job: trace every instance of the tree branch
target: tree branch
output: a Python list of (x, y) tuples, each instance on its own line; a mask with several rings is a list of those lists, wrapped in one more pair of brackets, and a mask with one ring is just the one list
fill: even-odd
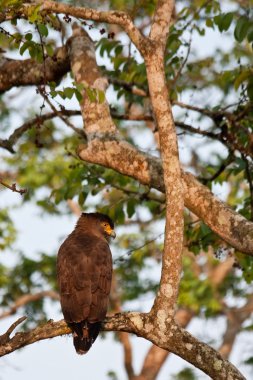
[(226, 330), (224, 334), (222, 343), (219, 349), (219, 351), (225, 359), (229, 358), (235, 340), (242, 327), (243, 322), (250, 317), (253, 311), (253, 296), (250, 295), (247, 302), (243, 307), (237, 308), (233, 308), (227, 309), (227, 325)]
[(195, 128), (190, 125), (179, 121), (175, 121), (176, 126), (191, 133), (198, 134), (203, 136), (208, 137), (215, 140), (220, 140), (220, 134), (216, 133), (218, 134), (208, 131), (202, 130), (199, 128)]
[[(202, 220), (216, 233), (233, 247), (246, 254), (253, 256), (253, 223), (246, 219), (227, 205), (214, 196), (212, 192), (205, 186), (200, 183), (192, 174), (182, 171), (185, 206), (189, 209)], [(137, 180), (142, 184), (156, 189), (162, 192), (165, 191), (163, 179), (163, 171), (160, 159), (139, 151), (133, 146), (125, 141), (121, 141), (115, 137), (111, 136), (110, 139), (104, 138), (97, 138), (93, 140), (88, 145), (80, 145), (78, 151), (79, 157), (86, 162), (95, 163), (114, 170), (120, 173), (131, 177)]]
[(50, 100), (49, 97), (44, 88), (43, 89), (39, 88), (38, 91), (45, 101), (49, 106), (52, 110), (53, 113), (57, 116), (69, 127), (75, 132), (84, 138), (86, 137), (84, 131), (81, 129), (74, 126), (64, 115), (64, 110), (59, 111), (53, 104)]
[[(156, 345), (152, 345), (147, 354), (144, 360), (142, 368), (139, 375), (135, 376), (133, 380), (155, 380), (159, 373), (163, 364), (164, 364), (170, 354), (167, 350), (162, 349)], [(180, 309), (176, 312), (175, 319), (180, 326), (185, 328), (189, 323), (194, 315), (192, 311), (188, 309)]]
[(0, 178), (0, 184), (6, 188), (14, 192), (18, 193), (22, 195), (27, 192), (27, 189), (17, 189), (16, 184), (16, 183), (11, 184), (13, 185), (9, 185), (6, 183)]
[[(159, 186), (166, 190), (167, 208), (172, 208), (167, 214), (166, 232), (163, 269), (160, 292), (153, 311), (147, 314), (141, 313), (120, 313), (107, 318), (102, 328), (106, 331), (119, 331), (130, 332), (147, 339), (162, 348), (178, 355), (202, 370), (211, 377), (218, 380), (232, 378), (236, 380), (244, 379), (240, 372), (227, 361), (223, 359), (219, 353), (207, 345), (200, 342), (175, 323), (173, 319), (173, 313), (180, 273), (180, 256), (182, 245), (182, 236), (183, 188), (177, 150), (176, 137), (167, 94), (165, 88), (162, 55), (159, 46), (158, 57), (154, 62), (152, 57), (146, 57), (148, 75), (154, 74), (153, 83), (150, 84), (150, 91), (161, 140), (164, 168), (164, 174), (165, 186), (161, 180), (163, 173), (160, 160), (151, 158), (153, 167), (147, 162), (148, 156), (144, 156), (128, 143), (116, 139), (116, 128), (110, 118), (109, 108), (106, 102), (95, 101), (91, 103), (84, 91), (84, 97), (81, 107), (86, 129), (88, 135), (87, 150), (93, 148), (98, 142), (101, 150), (97, 149), (93, 152), (97, 159), (103, 159), (107, 166), (113, 162), (121, 167), (125, 165), (123, 153), (131, 153), (130, 170), (134, 172), (140, 172), (140, 176), (144, 176), (146, 181), (151, 182), (152, 174), (158, 174), (159, 169), (159, 177), (153, 178)], [(85, 83), (91, 88), (104, 90), (106, 84), (95, 65), (95, 57), (92, 53), (92, 42), (78, 27), (74, 26), (74, 34), (70, 44), (70, 51), (71, 63), (76, 82)], [(6, 354), (18, 348), (42, 339), (65, 334), (70, 332), (65, 323), (61, 321), (55, 323), (50, 321), (45, 325), (25, 333), (17, 334), (1, 347), (0, 354)], [(80, 65), (81, 62), (92, 69), (87, 83)], [(161, 84), (157, 93), (155, 83)], [(173, 248), (168, 247), (168, 242), (172, 242)], [(110, 151), (106, 150), (108, 142), (113, 145), (108, 145)], [(179, 236), (171, 236), (172, 231)], [(138, 170), (141, 163), (143, 171)], [(168, 220), (168, 216), (173, 217), (172, 221)], [(171, 256), (173, 251), (177, 257)], [(217, 218), (217, 213), (215, 213), (215, 223)], [(169, 277), (169, 272), (172, 276), (172, 281)], [(162, 300), (159, 295), (163, 294)], [(170, 268), (171, 263), (174, 267)]]
[[(120, 331), (129, 332), (145, 338), (151, 341), (156, 345), (177, 355), (191, 363), (200, 369), (212, 378), (216, 380), (227, 380), (230, 378), (234, 380), (245, 380), (244, 376), (228, 361), (224, 359), (217, 351), (204, 343), (200, 342), (183, 329), (173, 324), (171, 332), (162, 339), (159, 333), (152, 328), (153, 316), (151, 317), (147, 314), (133, 313), (119, 313), (106, 318), (102, 328), (103, 331)], [(56, 322), (50, 320), (45, 324), (27, 332), (18, 332), (11, 338), (3, 339), (3, 343), (0, 342), (0, 357), (8, 354), (22, 347), (24, 347), (38, 341), (63, 335), (70, 334), (71, 330), (63, 320)]]
[[(65, 3), (60, 3), (52, 1), (43, 1), (41, 7), (41, 11), (50, 13), (63, 14), (85, 20), (89, 19), (100, 23), (105, 22), (111, 24), (115, 24), (120, 26), (123, 28), (137, 48), (142, 52), (143, 48), (143, 43), (145, 40), (145, 38), (135, 26), (132, 21), (130, 17), (127, 13), (119, 11), (98, 11), (94, 9), (73, 6)], [(31, 4), (27, 6), (31, 6)]]
[(183, 215), (184, 207), (183, 189), (181, 171), (179, 160), (176, 131), (169, 100), (169, 96), (164, 69), (164, 50), (169, 28), (169, 24), (174, 6), (174, 1), (158, 0), (153, 22), (150, 33), (151, 46), (144, 57), (146, 66), (150, 97), (154, 116), (159, 133), (160, 148), (162, 157), (162, 162), (166, 201), (166, 223), (160, 287), (155, 300), (152, 310), (158, 316), (157, 320), (161, 334), (163, 334), (165, 329), (168, 329), (171, 318), (174, 314), (178, 294), (181, 272), (181, 260), (183, 244), (184, 219)]
[(70, 69), (69, 59), (66, 47), (62, 47), (58, 49), (53, 57), (47, 57), (45, 61), (45, 66), (43, 63), (39, 63), (31, 59), (24, 60), (20, 60), (2, 59), (0, 63), (0, 94), (10, 89), (15, 86), (21, 86), (38, 85), (43, 84), (51, 81), (58, 82)]
[(27, 294), (22, 296), (18, 298), (15, 302), (7, 311), (3, 311), (0, 315), (0, 319), (2, 319), (14, 314), (18, 311), (18, 309), (22, 307), (31, 302), (32, 302), (42, 299), (40, 298), (48, 297), (55, 300), (59, 300), (59, 294), (51, 290), (49, 291), (44, 291), (33, 294)]
[(166, 43), (169, 31), (169, 27), (173, 10), (175, 5), (173, 0), (158, 0), (156, 7), (150, 32), (149, 37), (152, 41), (162, 44), (164, 48)]
[[(27, 131), (35, 126), (39, 126), (43, 124), (45, 121), (50, 120), (56, 117), (59, 117), (63, 115), (69, 116), (73, 116), (80, 115), (80, 111), (70, 110), (63, 110), (59, 111), (55, 109), (55, 111), (40, 115), (35, 116), (34, 118), (26, 122), (22, 125), (16, 129), (14, 131), (9, 137), (8, 139), (0, 139), (0, 147), (7, 150), (11, 153), (15, 153), (14, 148), (14, 146), (22, 136)], [(75, 127), (75, 132), (76, 132), (81, 135), (84, 136), (83, 130), (76, 128)]]
[(21, 323), (27, 319), (28, 318), (24, 316), (22, 317), (21, 317), (11, 325), (8, 329), (4, 334), (0, 336), (0, 348), (3, 344), (4, 346), (10, 340), (10, 336), (13, 331), (14, 331), (17, 326), (21, 324)]

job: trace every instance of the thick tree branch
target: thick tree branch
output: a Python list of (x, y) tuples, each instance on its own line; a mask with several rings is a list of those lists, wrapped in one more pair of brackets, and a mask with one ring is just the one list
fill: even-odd
[[(253, 224), (217, 198), (213, 194), (208, 188), (200, 183), (192, 174), (182, 171), (183, 184), (184, 190), (184, 198), (185, 206), (189, 209), (202, 220), (216, 233), (233, 247), (244, 253), (253, 256)], [(97, 138), (91, 141), (89, 145), (80, 145), (78, 153), (80, 158), (85, 161), (98, 164), (115, 170), (123, 174), (131, 177), (137, 180), (142, 184), (156, 189), (163, 192), (165, 191), (163, 179), (163, 171), (160, 159), (139, 151), (133, 146), (126, 142), (120, 140), (111, 136), (111, 139), (103, 138)]]
[[(178, 355), (202, 370), (213, 379), (218, 380), (226, 380), (230, 379), (237, 380), (245, 380), (244, 376), (229, 362), (223, 358), (217, 351), (204, 343), (200, 342), (183, 329), (174, 324), (170, 333), (164, 335), (163, 340), (158, 332), (153, 329), (153, 315), (151, 318), (148, 314), (138, 313), (120, 313), (106, 318), (102, 328), (105, 331), (120, 331), (129, 332), (145, 338), (164, 349)], [(56, 322), (50, 320), (45, 324), (27, 332), (18, 332), (12, 338), (6, 337), (6, 333), (0, 337), (0, 356), (6, 355), (22, 347), (24, 347), (38, 341), (72, 333), (70, 329), (63, 320)], [(5, 335), (5, 339), (1, 338)]]
[[(84, 99), (82, 109), (83, 117), (85, 121), (85, 130), (88, 136), (88, 145), (79, 146), (79, 155), (82, 160), (112, 168), (121, 173), (132, 177), (144, 184), (164, 192), (163, 171), (160, 160), (138, 151), (128, 143), (119, 139), (115, 126), (111, 119), (109, 108), (106, 102), (91, 102), (84, 91)], [(184, 193), (184, 201), (186, 206), (199, 217), (215, 232), (235, 248), (245, 253), (253, 255), (253, 224), (214, 197), (208, 188), (200, 184), (191, 174), (182, 172)], [(85, 32), (77, 28), (70, 47), (71, 62), (76, 81), (96, 90), (104, 91), (107, 85), (106, 79), (102, 77), (97, 68), (92, 41), (85, 36)], [(167, 106), (161, 114), (161, 121), (167, 129), (166, 122), (171, 116)], [(154, 90), (158, 87), (166, 91), (164, 87), (164, 76), (162, 75), (157, 86), (157, 80), (153, 81)], [(148, 62), (147, 67), (151, 72), (157, 68), (158, 60), (154, 62)], [(92, 74), (87, 78), (85, 74), (87, 71), (81, 69), (85, 63), (87, 70)], [(152, 100), (160, 107), (160, 95)], [(168, 163), (173, 167), (174, 162)], [(164, 64), (160, 61), (160, 67)]]
[[(199, 341), (187, 332), (181, 328), (177, 329), (175, 327), (175, 331), (173, 339), (174, 348), (172, 352), (178, 355), (200, 369), (207, 374), (213, 379), (222, 379), (226, 380), (230, 378), (234, 380), (245, 379), (245, 377), (228, 361), (223, 358), (220, 353), (215, 350), (206, 344)], [(160, 348), (164, 348), (161, 344)]]
[(1, 343), (3, 335), (0, 338), (0, 357), (8, 354), (20, 348), (31, 344), (38, 341), (62, 335), (71, 333), (70, 328), (66, 324), (64, 320), (57, 322), (49, 321), (44, 325), (36, 328), (27, 332), (19, 332), (15, 334), (12, 338), (9, 337), (5, 343)]
[[(130, 17), (127, 13), (119, 11), (98, 11), (94, 9), (73, 6), (65, 3), (60, 3), (52, 1), (43, 1), (41, 7), (41, 11), (50, 13), (63, 14), (85, 20), (91, 20), (102, 23), (105, 22), (111, 24), (115, 24), (120, 26), (123, 28), (137, 48), (142, 51), (145, 38), (135, 26), (132, 21)], [(29, 4), (28, 7), (32, 5), (33, 4)]]
[(81, 208), (77, 202), (76, 202), (72, 199), (68, 199), (67, 202), (68, 206), (72, 213), (78, 217), (80, 217), (80, 216), (82, 212)]
[(175, 3), (174, 0), (158, 0), (153, 20), (151, 27), (149, 38), (153, 41), (157, 43), (161, 43), (165, 48), (165, 45), (169, 31), (169, 27), (173, 10), (174, 10)]
[[(34, 343), (38, 341), (68, 334), (71, 334), (71, 330), (63, 319), (57, 322), (50, 320), (45, 324), (43, 326), (39, 326), (27, 332), (19, 332), (15, 334), (12, 338), (9, 336), (16, 326), (23, 321), (27, 317), (22, 317), (22, 321), (20, 319), (8, 329), (6, 333), (0, 336), (0, 357), (8, 354), (14, 351), (26, 346)], [(138, 330), (135, 326), (132, 320), (135, 321), (135, 317), (137, 313), (124, 313), (120, 314), (116, 314), (111, 317), (106, 318), (103, 328), (104, 331), (116, 331), (137, 332)]]
[(183, 215), (184, 207), (183, 188), (178, 151), (176, 131), (169, 100), (169, 95), (165, 77), (164, 64), (164, 53), (165, 43), (167, 38), (171, 16), (174, 6), (174, 1), (169, 1), (162, 0), (158, 1), (150, 34), (152, 45), (144, 57), (146, 66), (150, 97), (154, 116), (159, 133), (160, 148), (162, 157), (163, 176), (164, 180), (166, 200), (166, 221), (164, 247), (160, 287), (152, 309), (158, 316), (159, 330), (167, 329), (174, 312), (177, 300), (181, 271), (181, 259), (183, 244), (184, 218)]
[(15, 86), (20, 86), (37, 85), (44, 84), (51, 81), (58, 82), (70, 69), (69, 58), (65, 46), (58, 49), (53, 57), (47, 57), (45, 63), (39, 63), (31, 59), (21, 61), (2, 58), (0, 61), (0, 93), (8, 90)]
[[(159, 373), (163, 364), (164, 364), (170, 354), (167, 350), (162, 349), (156, 345), (152, 345), (147, 354), (144, 360), (142, 368), (139, 375), (135, 376), (133, 380), (155, 380)], [(175, 316), (176, 321), (180, 326), (185, 328), (189, 323), (194, 315), (192, 311), (188, 309), (179, 309)]]
[[(151, 72), (147, 74), (151, 79), (154, 74), (155, 78), (150, 86), (151, 97), (155, 114), (159, 128), (163, 157), (165, 182), (167, 201), (170, 205), (167, 217), (168, 223), (165, 242), (165, 253), (163, 262), (166, 269), (161, 272), (167, 274), (161, 281), (161, 296), (160, 301), (167, 305), (167, 310), (173, 310), (177, 296), (177, 290), (180, 276), (181, 260), (181, 253), (183, 237), (183, 187), (181, 183), (181, 172), (178, 157), (176, 135), (170, 107), (168, 100), (168, 95), (163, 68), (163, 52), (159, 50), (160, 55), (159, 65), (157, 65), (158, 59), (158, 55), (153, 52), (151, 56), (156, 58), (154, 68), (153, 62), (149, 62), (148, 68)], [(101, 77), (100, 71), (97, 67), (93, 44), (85, 31), (74, 25), (73, 30), (73, 36), (70, 42), (70, 53), (71, 65), (74, 76), (77, 83), (81, 83), (97, 91), (105, 91), (107, 83), (106, 79)], [(85, 129), (88, 139), (88, 147), (91, 147), (97, 136), (106, 135), (115, 136), (117, 133), (115, 125), (111, 119), (110, 112), (107, 102), (91, 101), (84, 89), (81, 107), (82, 114), (85, 122)], [(114, 155), (118, 152), (118, 146), (115, 144), (113, 149), (110, 149), (110, 153)], [(168, 274), (169, 265), (174, 269), (174, 275)], [(90, 71), (90, 76), (86, 76), (86, 71)], [(162, 86), (156, 86), (157, 80)], [(96, 149), (96, 157), (100, 154)]]
[[(84, 89), (82, 90), (83, 99), (80, 104), (86, 133), (88, 140), (94, 139), (95, 136), (99, 136), (102, 134), (116, 134), (116, 128), (110, 116), (110, 110), (104, 96), (104, 101), (99, 100), (98, 94), (104, 93), (108, 85), (108, 80), (104, 77), (102, 77), (96, 63), (95, 51), (93, 42), (85, 31), (75, 24), (73, 26), (73, 36), (69, 41), (69, 51), (71, 63), (71, 66), (76, 82), (83, 85)], [(95, 101), (90, 98), (88, 91), (92, 91), (97, 99)], [(87, 76), (87, 71), (90, 74)]]

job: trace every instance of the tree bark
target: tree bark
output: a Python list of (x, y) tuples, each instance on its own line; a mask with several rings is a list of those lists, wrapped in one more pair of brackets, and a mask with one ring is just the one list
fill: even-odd
[(47, 57), (44, 63), (38, 63), (32, 59), (22, 60), (24, 61), (7, 59), (1, 57), (0, 62), (0, 94), (16, 86), (42, 85), (51, 81), (58, 82), (70, 69), (70, 65), (66, 47), (63, 46), (57, 50), (53, 57)]

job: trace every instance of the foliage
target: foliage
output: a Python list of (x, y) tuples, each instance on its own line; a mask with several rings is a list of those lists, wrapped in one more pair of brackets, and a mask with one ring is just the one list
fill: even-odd
[(0, 227), (1, 225), (0, 234), (0, 249), (2, 250), (6, 249), (12, 245), (16, 239), (16, 236), (17, 232), (9, 215), (8, 209), (2, 209), (0, 212)]
[(195, 374), (194, 376), (194, 372), (193, 370), (189, 368), (185, 368), (176, 375), (174, 376), (173, 377), (174, 380), (195, 380), (196, 378)]

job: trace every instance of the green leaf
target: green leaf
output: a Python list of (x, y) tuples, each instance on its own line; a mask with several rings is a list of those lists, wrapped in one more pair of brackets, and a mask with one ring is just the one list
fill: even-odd
[(218, 27), (220, 32), (227, 31), (229, 28), (232, 22), (233, 18), (233, 13), (231, 12), (227, 13), (223, 13), (218, 15), (214, 17), (214, 22)]
[(252, 75), (250, 71), (248, 70), (244, 71), (242, 71), (236, 78), (234, 84), (235, 91), (236, 90), (238, 90), (239, 86)]
[(251, 25), (248, 30), (248, 33), (247, 38), (249, 42), (253, 42), (253, 25)]
[(105, 100), (105, 95), (104, 91), (99, 90), (97, 91), (98, 95), (98, 100), (100, 104), (104, 102)]
[(83, 191), (79, 194), (78, 199), (78, 204), (81, 206), (83, 206), (87, 197), (89, 193), (90, 192)]
[(83, 98), (82, 94), (81, 93), (78, 89), (75, 89), (75, 95), (78, 102), (81, 102)]
[(68, 87), (64, 89), (64, 92), (65, 96), (69, 99), (71, 99), (75, 93), (75, 88)]
[(203, 28), (201, 28), (197, 25), (195, 25), (195, 29), (198, 31), (199, 35), (204, 36), (205, 34), (205, 29)]
[(248, 96), (251, 101), (253, 100), (253, 79), (251, 78), (248, 83), (247, 88), (247, 92)]
[(223, 15), (221, 23), (222, 27), (222, 31), (227, 31), (229, 28), (233, 20), (233, 13), (231, 12), (228, 13)]
[(51, 94), (52, 98), (56, 97), (58, 94), (56, 90), (51, 89), (50, 92), (50, 96)]
[(245, 364), (248, 365), (252, 366), (253, 364), (253, 357), (251, 357), (244, 361)]
[(13, 18), (11, 21), (11, 24), (16, 26), (17, 24), (17, 18)]
[(46, 49), (46, 53), (47, 51), (48, 56), (52, 57), (54, 54), (54, 49), (52, 45), (51, 44), (47, 44), (45, 47)]
[(134, 214), (135, 212), (135, 208), (137, 204), (135, 199), (131, 198), (127, 203), (127, 214), (130, 219)]
[(33, 6), (29, 6), (27, 9), (28, 16), (28, 20), (33, 23), (37, 21), (41, 21), (42, 18), (40, 14), (39, 15), (41, 5), (39, 4), (40, 5)]
[(74, 84), (76, 88), (79, 92), (82, 92), (83, 91), (85, 87), (83, 83), (79, 83), (73, 82), (73, 86)]
[(88, 87), (87, 89), (86, 87), (86, 92), (88, 97), (91, 102), (96, 102), (97, 99), (96, 92), (94, 89)]
[(28, 41), (31, 41), (33, 36), (32, 33), (28, 33), (25, 35), (25, 39)]
[(37, 26), (40, 34), (45, 37), (49, 36), (48, 35), (48, 29), (46, 25), (44, 24), (38, 24)]
[(21, 56), (22, 55), (23, 55), (26, 50), (30, 47), (30, 41), (28, 41), (24, 43), (21, 47), (19, 51)]
[(206, 26), (209, 27), (213, 28), (213, 20), (209, 18), (207, 19), (206, 20)]
[(243, 40), (246, 36), (250, 26), (251, 26), (249, 19), (245, 16), (241, 16), (237, 22), (234, 32), (235, 39), (239, 42), (242, 42)]

